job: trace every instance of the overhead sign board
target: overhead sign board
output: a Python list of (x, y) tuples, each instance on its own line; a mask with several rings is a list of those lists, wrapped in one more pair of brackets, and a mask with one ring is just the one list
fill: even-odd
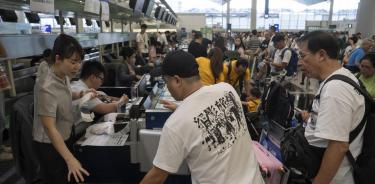
[(50, 13), (54, 13), (54, 0), (30, 0), (30, 7), (31, 11), (38, 12)]

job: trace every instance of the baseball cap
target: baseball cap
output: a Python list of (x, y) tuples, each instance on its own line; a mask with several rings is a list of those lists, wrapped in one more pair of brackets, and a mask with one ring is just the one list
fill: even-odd
[(162, 65), (162, 74), (165, 75), (172, 76), (176, 75), (182, 78), (189, 78), (194, 76), (199, 75), (198, 65), (193, 55), (182, 50), (175, 50), (177, 51), (172, 51), (167, 54)]

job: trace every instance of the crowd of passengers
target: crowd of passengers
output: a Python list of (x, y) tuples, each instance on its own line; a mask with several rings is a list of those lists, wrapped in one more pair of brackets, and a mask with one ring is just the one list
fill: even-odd
[[(187, 58), (191, 56), (195, 58), (200, 82), (205, 86), (211, 86), (223, 82), (232, 86), (241, 98), (241, 103), (246, 111), (256, 112), (260, 103), (261, 91), (257, 87), (257, 82), (267, 77), (272, 73), (282, 73), (288, 65), (292, 52), (283, 50), (290, 48), (298, 53), (301, 67), (304, 74), (301, 84), (309, 77), (323, 81), (331, 74), (338, 73), (357, 78), (364, 84), (371, 96), (375, 98), (375, 54), (373, 48), (375, 35), (371, 38), (362, 38), (361, 33), (354, 34), (318, 32), (282, 33), (276, 32), (276, 28), (272, 26), (267, 30), (263, 31), (254, 30), (247, 33), (234, 33), (230, 36), (222, 33), (214, 33), (211, 40), (204, 38), (200, 31), (193, 31), (186, 37), (170, 32), (150, 34), (146, 32), (148, 25), (142, 25), (134, 43), (121, 49), (122, 62), (116, 73), (117, 86), (130, 86), (139, 80), (144, 73), (165, 74), (163, 61), (166, 54), (179, 50), (178, 46), (185, 42), (189, 43)], [(84, 181), (85, 176), (89, 175), (72, 153), (73, 140), (71, 128), (83, 121), (80, 112), (85, 111), (100, 114), (106, 114), (117, 111), (118, 106), (128, 102), (128, 96), (113, 97), (97, 90), (104, 82), (106, 75), (106, 71), (102, 63), (94, 61), (82, 63), (83, 55), (83, 50), (80, 45), (73, 37), (62, 34), (57, 37), (53, 49), (44, 51), (44, 59), (38, 69), (37, 80), (34, 90), (35, 108), (33, 132), (35, 149), (39, 159), (44, 178), (47, 183), (65, 183), (69, 180)], [(332, 158), (328, 149), (337, 149), (348, 150), (347, 135), (348, 131), (342, 130), (338, 135), (330, 134), (333, 127), (341, 126), (333, 123), (328, 128), (315, 125), (309, 128), (307, 134), (309, 142), (321, 146), (327, 146), (327, 158), (323, 158), (323, 165), (316, 178), (316, 183), (351, 181), (346, 179), (351, 174), (346, 165), (342, 165), (344, 158), (341, 154), (337, 159), (326, 160)], [(363, 114), (363, 98), (355, 96), (353, 105), (357, 111), (352, 114), (347, 112), (348, 118), (358, 120)], [(314, 123), (325, 120), (333, 120), (335, 117), (324, 114), (324, 118), (304, 111), (304, 121)], [(329, 105), (323, 107), (336, 109), (335, 113), (342, 113), (340, 106), (348, 101), (336, 97), (326, 101)], [(329, 96), (339, 89), (345, 90), (337, 96), (344, 98), (347, 87), (337, 86), (325, 90), (325, 94)], [(90, 100), (83, 104), (78, 103), (83, 96), (89, 96)], [(165, 100), (166, 105), (174, 110), (178, 107)], [(347, 123), (345, 130), (350, 129), (352, 121)], [(312, 105), (314, 109), (318, 112), (322, 107)], [(314, 132), (316, 128), (322, 130), (322, 134)], [(79, 80), (71, 81), (79, 73)], [(318, 45), (312, 45), (316, 40), (320, 40)], [(185, 53), (179, 53), (182, 57)]]

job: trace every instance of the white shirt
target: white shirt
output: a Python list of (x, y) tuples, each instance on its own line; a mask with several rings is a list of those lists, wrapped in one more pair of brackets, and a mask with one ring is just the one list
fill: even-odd
[(267, 50), (268, 50), (268, 54), (271, 58), (272, 56), (272, 55), (275, 51), (276, 47), (275, 49), (274, 44), (272, 40), (274, 36), (273, 34), (270, 39), (270, 42), (269, 42)]
[[(351, 85), (343, 81), (337, 80), (332, 80), (325, 85), (323, 89), (320, 87), (317, 93), (321, 90), (320, 96), (320, 100), (314, 100), (312, 110), (311, 116), (305, 130), (305, 136), (311, 146), (312, 145), (318, 147), (327, 147), (330, 140), (349, 142), (349, 133), (358, 126), (362, 119), (365, 111), (364, 97), (357, 92)], [(354, 184), (351, 165), (345, 156), (338, 171), (330, 184)], [(362, 147), (362, 139), (363, 130), (359, 135), (350, 145), (350, 150), (355, 159), (359, 154)], [(349, 77), (355, 81), (358, 82), (355, 76), (348, 71), (347, 69), (341, 68), (330, 75), (339, 74), (344, 75)]]
[[(284, 57), (282, 59), (282, 55), (281, 57), (283, 51), (285, 51), (283, 50), (288, 48), (285, 47), (284, 49), (277, 49), (275, 52), (273, 63), (278, 63), (276, 64), (285, 63), (288, 65), (289, 61), (290, 61), (291, 57), (292, 54), (290, 50), (286, 50), (284, 53)], [(278, 72), (281, 70), (275, 69), (277, 68), (271, 65), (271, 72)]]
[[(79, 106), (81, 99), (75, 99), (77, 100), (73, 100), (72, 105), (73, 103), (73, 112), (74, 124), (76, 125), (82, 122), (81, 111), (81, 110)], [(72, 82), (71, 84), (71, 88), (72, 92), (78, 92), (88, 90), (89, 88), (81, 79), (80, 80)], [(83, 105), (81, 108), (85, 109), (87, 111), (91, 111), (98, 105), (104, 103), (98, 98), (94, 98), (92, 99), (91, 99), (85, 103)], [(96, 93), (107, 96), (104, 92), (98, 91)]]
[(136, 37), (136, 41), (138, 45), (138, 47), (141, 51), (143, 53), (148, 53), (148, 36), (146, 32), (143, 34), (139, 32), (140, 33), (137, 33)]
[(242, 108), (240, 99), (233, 87), (226, 83), (219, 83), (219, 84), (208, 86), (204, 86), (186, 98), (182, 102), (175, 111), (168, 119), (163, 128), (158, 150), (153, 163), (157, 167), (168, 172), (173, 173), (177, 172), (182, 162), (186, 160), (190, 170), (193, 184), (201, 183), (210, 184), (226, 184), (230, 183), (243, 184), (257, 184), (264, 183), (258, 165), (251, 142)]
[(163, 43), (165, 47), (166, 46), (168, 45), (168, 41), (166, 36), (165, 33), (164, 33), (160, 34), (160, 35), (157, 39), (157, 41), (161, 43), (162, 45)]

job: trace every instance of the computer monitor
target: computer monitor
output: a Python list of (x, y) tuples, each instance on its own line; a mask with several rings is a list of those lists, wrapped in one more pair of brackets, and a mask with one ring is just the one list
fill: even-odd
[(152, 95), (156, 96), (158, 92), (159, 86), (158, 88), (158, 83), (156, 83), (153, 88), (152, 91)]
[(130, 0), (129, 3), (129, 7), (133, 9), (133, 15), (134, 17), (138, 17), (142, 15), (142, 10), (145, 2), (143, 1), (145, 0)]
[(149, 95), (143, 103), (143, 106), (145, 110), (147, 109), (151, 109), (152, 103), (151, 97)]
[(137, 90), (137, 97), (144, 97), (146, 95), (147, 79), (147, 75), (145, 75), (147, 74), (143, 75), (139, 81), (137, 82), (135, 86)]

